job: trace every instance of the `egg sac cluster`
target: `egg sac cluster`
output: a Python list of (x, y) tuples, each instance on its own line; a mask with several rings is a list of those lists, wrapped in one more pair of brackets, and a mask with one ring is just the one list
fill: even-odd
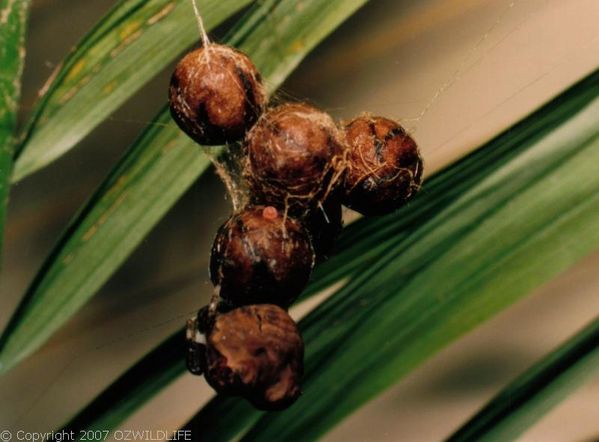
[(172, 77), (169, 92), (170, 109), (174, 120), (185, 133), (202, 146), (242, 142), (241, 168), (248, 194), (247, 205), (233, 213), (219, 229), (213, 244), (210, 262), (210, 274), (216, 295), (210, 305), (203, 308), (188, 322), (187, 337), (188, 343), (187, 366), (192, 373), (205, 376), (208, 383), (219, 393), (243, 396), (259, 409), (285, 409), (299, 397), (303, 365), (303, 341), (296, 325), (286, 311), (308, 284), (314, 264), (328, 257), (342, 228), (342, 204), (365, 215), (384, 215), (400, 207), (421, 187), (422, 162), (415, 142), (398, 123), (385, 118), (363, 115), (339, 126), (326, 112), (304, 103), (288, 103), (268, 108), (260, 74), (248, 57), (235, 49), (220, 45), (211, 44), (188, 53), (178, 64)]

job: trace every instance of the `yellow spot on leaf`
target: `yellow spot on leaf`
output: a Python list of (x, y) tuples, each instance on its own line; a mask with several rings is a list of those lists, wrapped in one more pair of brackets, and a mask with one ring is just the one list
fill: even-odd
[(74, 81), (81, 72), (87, 63), (83, 60), (79, 60), (70, 70), (65, 80), (67, 82), (69, 82)]
[(121, 52), (125, 49), (127, 45), (128, 45), (134, 41), (142, 35), (142, 31), (138, 29), (138, 31), (131, 34), (126, 37), (128, 38), (123, 39), (119, 45), (111, 51), (110, 55), (113, 59), (114, 58)]
[(290, 49), (291, 49), (292, 52), (301, 52), (304, 48), (304, 42), (301, 40), (295, 40), (291, 45)]
[(123, 41), (127, 40), (130, 36), (134, 34), (140, 29), (141, 25), (142, 24), (138, 21), (130, 21), (132, 22), (127, 22), (119, 32), (119, 37), (121, 41)]
[(93, 225), (90, 229), (88, 229), (82, 237), (82, 239), (85, 243), (86, 242), (93, 237), (97, 230), (97, 225)]
[(114, 80), (104, 86), (102, 90), (103, 93), (106, 94), (110, 94), (115, 88), (118, 83), (116, 80)]

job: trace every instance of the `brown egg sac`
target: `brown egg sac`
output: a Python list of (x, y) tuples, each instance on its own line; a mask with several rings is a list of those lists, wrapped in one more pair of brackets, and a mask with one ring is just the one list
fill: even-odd
[(390, 213), (400, 207), (412, 197), (420, 188), (423, 166), (417, 145), (399, 124), (392, 120), (381, 117), (373, 117), (365, 115), (354, 119), (344, 127), (349, 150), (343, 189), (343, 204), (365, 215), (382, 215)]
[(213, 244), (210, 266), (211, 279), (215, 286), (220, 287), (220, 297), (227, 303), (234, 306), (265, 303), (278, 305), (286, 309), (296, 298), (308, 282), (314, 262), (314, 254), (308, 232), (298, 221), (277, 211), (274, 207), (256, 206), (246, 208), (232, 216), (219, 230)]
[(224, 314), (217, 315), (213, 325), (207, 336), (206, 353), (206, 380), (219, 393), (243, 396), (258, 408), (266, 410), (278, 410), (288, 407), (298, 398), (301, 392), (299, 384), (303, 373), (303, 358), (304, 348), (302, 339), (294, 322), (284, 310), (274, 305), (263, 304), (238, 308)]
[(343, 164), (343, 156), (345, 148), (342, 133), (328, 114), (305, 104), (285, 104), (266, 111), (248, 134), (245, 142), (248, 155), (244, 173), (247, 180), (255, 202), (277, 206), (296, 205), (306, 206), (315, 204), (326, 196), (337, 183)]
[(189, 52), (177, 65), (171, 79), (169, 91), (169, 98), (171, 114), (174, 120), (183, 131), (198, 143), (204, 145), (220, 145), (241, 140), (258, 118), (266, 104), (266, 95), (257, 69), (246, 55), (230, 47), (213, 44)]
[(304, 222), (311, 236), (312, 243), (318, 263), (328, 258), (343, 227), (341, 203), (336, 191), (335, 194), (331, 195), (321, 204), (310, 211), (305, 218)]

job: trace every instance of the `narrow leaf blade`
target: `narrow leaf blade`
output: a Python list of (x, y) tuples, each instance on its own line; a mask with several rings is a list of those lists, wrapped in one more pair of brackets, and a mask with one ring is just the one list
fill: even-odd
[(0, 64), (1, 68), (0, 73), (0, 252), (2, 249), (4, 226), (10, 183), (10, 177), (13, 166), (13, 158), (18, 107), (21, 87), (21, 76), (25, 59), (25, 38), (27, 18), (30, 4), (30, 0), (0, 0)]
[(562, 400), (581, 386), (599, 374), (599, 317), (586, 327), (525, 372), (500, 392), (481, 410), (451, 436), (448, 440), (452, 442), (477, 440), (482, 441), (497, 441), (514, 440)]

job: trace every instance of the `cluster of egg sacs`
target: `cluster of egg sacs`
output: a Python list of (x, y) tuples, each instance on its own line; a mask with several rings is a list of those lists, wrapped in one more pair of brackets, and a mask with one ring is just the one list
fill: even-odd
[(296, 325), (286, 311), (307, 284), (315, 262), (325, 259), (342, 227), (342, 204), (366, 215), (384, 215), (400, 207), (418, 190), (421, 181), (422, 163), (416, 144), (399, 124), (389, 119), (364, 115), (340, 126), (325, 112), (303, 103), (293, 103), (267, 108), (267, 98), (259, 73), (249, 58), (233, 48), (212, 44), (188, 53), (178, 64), (172, 77), (169, 94), (171, 113), (180, 128), (200, 145), (221, 145), (242, 141), (242, 175), (249, 192), (248, 204), (229, 218), (219, 229), (212, 249), (210, 272), (219, 301), (203, 308), (188, 326), (188, 367), (193, 374), (204, 374), (210, 385), (220, 393), (243, 396), (261, 409), (283, 409), (299, 397), (303, 363), (303, 342)]

